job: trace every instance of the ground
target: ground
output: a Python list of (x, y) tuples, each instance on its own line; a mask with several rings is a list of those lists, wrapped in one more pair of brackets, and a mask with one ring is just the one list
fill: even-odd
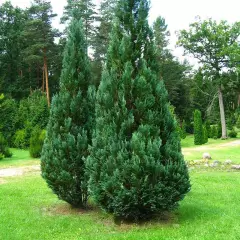
[[(238, 223), (240, 216), (240, 207), (239, 203), (240, 189), (240, 172), (236, 171), (211, 169), (207, 171), (205, 168), (190, 171), (192, 190), (180, 204), (180, 207), (171, 214), (167, 213), (163, 215), (159, 218), (147, 223), (137, 224), (115, 223), (110, 215), (104, 213), (96, 208), (90, 211), (81, 211), (76, 209), (72, 209), (69, 205), (57, 199), (40, 176), (39, 165), (39, 160), (32, 160), (29, 156), (27, 151), (19, 150), (14, 150), (14, 155), (12, 159), (0, 161), (0, 239), (8, 239), (13, 240), (24, 239), (68, 239), (115, 240), (119, 239), (135, 240), (140, 239), (144, 240), (171, 239), (189, 239), (193, 240), (198, 239), (209, 239), (213, 240), (218, 239), (240, 239), (240, 227)], [(235, 164), (240, 163), (239, 155), (239, 139), (223, 141), (219, 140), (211, 140), (209, 144), (198, 147), (193, 146), (192, 142), (193, 140), (191, 136), (182, 142), (184, 155), (188, 161), (201, 159), (202, 152), (209, 152), (215, 160), (224, 161), (230, 158)]]

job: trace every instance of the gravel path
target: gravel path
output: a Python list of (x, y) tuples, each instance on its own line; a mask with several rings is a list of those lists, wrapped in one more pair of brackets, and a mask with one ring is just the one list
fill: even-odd
[(30, 172), (40, 172), (40, 166), (38, 165), (35, 165), (31, 166), (22, 167), (14, 168), (10, 168), (0, 169), (0, 178), (16, 176), (20, 176)]

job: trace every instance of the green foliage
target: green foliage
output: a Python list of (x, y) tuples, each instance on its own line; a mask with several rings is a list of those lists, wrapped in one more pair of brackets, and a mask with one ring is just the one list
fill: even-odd
[(17, 130), (14, 136), (14, 141), (13, 143), (16, 148), (25, 149), (29, 146), (29, 142), (28, 141), (29, 139), (27, 138), (27, 134), (25, 129), (20, 129), (22, 130)]
[(180, 134), (181, 138), (181, 139), (185, 139), (186, 137), (186, 133), (187, 135), (186, 130), (186, 124), (185, 120), (183, 120), (181, 128), (181, 136)]
[(208, 141), (208, 133), (207, 128), (205, 123), (203, 126), (203, 131), (202, 129), (203, 133), (203, 144), (207, 143)]
[(173, 115), (170, 111), (167, 92), (163, 82), (157, 78), (158, 68), (155, 46), (152, 33), (147, 21), (149, 6), (149, 1), (137, 0), (132, 1), (120, 0), (117, 12), (117, 18), (114, 24), (107, 56), (107, 61), (98, 91), (96, 105), (96, 130), (94, 134), (92, 147), (90, 148), (91, 154), (88, 160), (88, 168), (90, 175), (90, 190), (94, 199), (103, 209), (117, 217), (134, 220), (139, 219), (150, 218), (155, 214), (174, 209), (190, 189), (188, 172), (181, 151), (180, 143)]
[(0, 160), (4, 158), (4, 157), (9, 158), (13, 155), (12, 154), (9, 149), (7, 145), (7, 141), (6, 141), (1, 133), (0, 134)]
[(211, 138), (212, 133), (211, 132), (211, 127), (210, 122), (208, 119), (205, 124), (208, 135), (208, 138)]
[(239, 130), (240, 128), (240, 114), (237, 119), (236, 126)]
[(216, 127), (215, 125), (211, 127), (211, 138), (216, 139), (218, 139), (218, 130), (217, 125)]
[(81, 20), (83, 24), (83, 27), (84, 35), (89, 46), (90, 45), (91, 45), (94, 36), (95, 30), (94, 22), (96, 17), (95, 6), (94, 1), (92, 0), (67, 0), (67, 5), (64, 7), (64, 11), (63, 15), (61, 19), (61, 23), (65, 23), (70, 21), (73, 19), (77, 20)]
[(169, 94), (169, 98), (170, 102), (175, 108), (175, 112), (179, 119), (190, 119), (192, 113), (190, 109), (189, 110), (190, 104), (190, 91), (191, 83), (189, 78), (186, 73), (190, 71), (191, 67), (186, 61), (182, 63), (175, 59), (171, 52), (167, 47), (168, 47), (170, 33), (167, 28), (168, 27), (165, 21), (165, 19), (160, 16), (156, 20), (153, 25), (154, 41), (157, 47), (156, 49), (157, 53), (157, 60), (159, 65), (158, 70), (158, 77), (164, 81), (167, 90)]
[(30, 143), (30, 149), (29, 147), (30, 156), (34, 158), (39, 158), (41, 155), (41, 153), (44, 141), (46, 135), (46, 131), (45, 130), (41, 130), (39, 127), (35, 127), (32, 132), (31, 134)]
[(2, 97), (0, 99), (0, 130), (8, 143), (8, 145), (11, 145), (13, 138), (13, 136), (16, 130), (17, 126), (17, 113), (18, 107), (16, 101), (11, 98), (5, 98), (3, 94)]
[(222, 129), (220, 121), (217, 125), (217, 138), (221, 138), (222, 134)]
[(237, 133), (235, 129), (233, 128), (228, 134), (229, 137), (232, 138), (236, 138), (237, 137)]
[(17, 115), (19, 128), (24, 128), (27, 122), (33, 127), (38, 126), (42, 129), (46, 128), (49, 116), (49, 110), (45, 94), (37, 90), (38, 91), (35, 91), (26, 99), (21, 100), (19, 104), (18, 114)]
[(194, 113), (194, 141), (195, 145), (202, 145), (204, 143), (203, 132), (202, 120), (201, 113), (199, 110), (195, 110)]
[(64, 54), (63, 67), (60, 82), (60, 92), (53, 99), (50, 112), (49, 122), (47, 128), (47, 132), (41, 156), (41, 163), (42, 175), (48, 185), (59, 198), (76, 207), (86, 207), (88, 196), (88, 189), (87, 185), (88, 179), (85, 172), (85, 161), (89, 154), (88, 145), (91, 144), (91, 137), (94, 126), (93, 122), (94, 100), (94, 93), (92, 88), (89, 84), (91, 81), (91, 77), (88, 59), (86, 52), (86, 46), (81, 23), (74, 19), (69, 28), (69, 35)]
[[(203, 67), (206, 79), (211, 79), (210, 83), (212, 87), (217, 88), (218, 92), (220, 112), (221, 118), (222, 132), (220, 137), (225, 138), (227, 137), (227, 132), (225, 121), (225, 111), (223, 101), (223, 88), (226, 84), (223, 80), (223, 77), (226, 71), (226, 69), (230, 70), (235, 71), (235, 67), (239, 65), (239, 61), (235, 62), (231, 61), (231, 51), (227, 50), (233, 46), (237, 45), (240, 30), (240, 26), (239, 22), (231, 25), (223, 20), (219, 22), (212, 19), (201, 20), (199, 17), (196, 22), (189, 25), (189, 31), (185, 30), (180, 31), (179, 36), (178, 45), (184, 48), (184, 52), (192, 55), (199, 60)], [(210, 95), (212, 101), (214, 101), (215, 95)], [(230, 78), (226, 83), (230, 85), (231, 83)], [(202, 98), (197, 98), (198, 101)], [(237, 92), (238, 95), (238, 89)]]

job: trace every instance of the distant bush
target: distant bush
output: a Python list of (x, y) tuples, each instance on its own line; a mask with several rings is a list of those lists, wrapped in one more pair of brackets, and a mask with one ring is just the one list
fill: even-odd
[(10, 98), (5, 97), (2, 93), (0, 96), (0, 131), (4, 137), (8, 144), (8, 146), (10, 146), (12, 142), (15, 131), (16, 133), (17, 125), (17, 114), (18, 106), (16, 101)]
[(35, 158), (39, 158), (41, 155), (41, 153), (44, 141), (46, 135), (46, 131), (45, 130), (41, 130), (39, 127), (35, 127), (32, 132), (30, 140), (30, 148), (29, 150), (31, 157)]
[(216, 139), (218, 138), (218, 132), (217, 125), (216, 127), (215, 125), (211, 127), (211, 138)]
[(183, 120), (181, 128), (181, 135), (180, 133), (181, 139), (185, 139), (187, 135), (186, 130), (186, 124), (185, 120)]
[(237, 133), (234, 129), (232, 130), (228, 133), (228, 136), (231, 138), (236, 138), (237, 137)]
[(27, 136), (26, 138), (27, 133), (26, 135), (26, 130), (24, 129), (20, 129), (22, 130), (19, 130), (15, 133), (14, 138), (14, 147), (18, 148), (23, 149), (27, 148), (29, 144), (28, 143)]
[(7, 145), (7, 142), (1, 133), (0, 135), (0, 159), (4, 158), (4, 157), (8, 158), (12, 156), (12, 154), (9, 149)]
[(204, 123), (203, 128), (203, 143), (207, 143), (208, 141), (208, 133), (206, 125)]
[(236, 126), (239, 130), (240, 128), (240, 114), (237, 119)]
[(201, 112), (199, 110), (195, 110), (194, 113), (194, 144), (196, 145), (200, 145), (204, 143), (203, 134), (203, 130), (202, 121)]

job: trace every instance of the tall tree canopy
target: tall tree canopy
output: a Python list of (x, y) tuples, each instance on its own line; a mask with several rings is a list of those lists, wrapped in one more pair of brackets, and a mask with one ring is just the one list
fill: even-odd
[[(29, 19), (25, 25), (25, 28), (23, 33), (27, 46), (24, 50), (24, 55), (25, 61), (29, 63), (29, 72), (33, 71), (31, 68), (34, 64), (38, 72), (38, 79), (40, 82), (40, 76), (42, 76), (42, 86), (43, 92), (46, 88), (46, 93), (49, 107), (50, 105), (50, 101), (49, 78), (49, 64), (56, 53), (54, 38), (59, 36), (58, 31), (52, 28), (51, 23), (53, 18), (58, 16), (52, 12), (52, 7), (50, 1), (40, 0), (34, 0), (31, 6), (28, 10), (29, 15)], [(42, 68), (42, 74), (39, 73)], [(32, 76), (30, 74), (30, 81)]]
[(239, 22), (232, 25), (229, 25), (226, 21), (222, 21), (219, 23), (211, 19), (205, 20), (198, 19), (195, 23), (190, 24), (190, 29), (180, 31), (178, 45), (184, 47), (185, 53), (187, 54), (191, 54), (199, 60), (205, 70), (211, 77), (213, 82), (217, 88), (218, 93), (220, 113), (222, 129), (222, 137), (223, 139), (227, 137), (227, 132), (225, 114), (223, 98), (223, 87), (222, 76), (223, 72), (237, 64), (238, 63), (230, 60), (230, 52), (226, 50), (232, 47), (230, 46), (236, 46), (240, 35), (240, 26)]
[(95, 32), (95, 28), (94, 24), (96, 16), (95, 7), (95, 3), (94, 5), (93, 0), (67, 0), (67, 5), (65, 6), (63, 15), (61, 19), (61, 23), (66, 23), (72, 20), (72, 19), (81, 20), (83, 23), (84, 34), (88, 43), (89, 47), (92, 43)]

